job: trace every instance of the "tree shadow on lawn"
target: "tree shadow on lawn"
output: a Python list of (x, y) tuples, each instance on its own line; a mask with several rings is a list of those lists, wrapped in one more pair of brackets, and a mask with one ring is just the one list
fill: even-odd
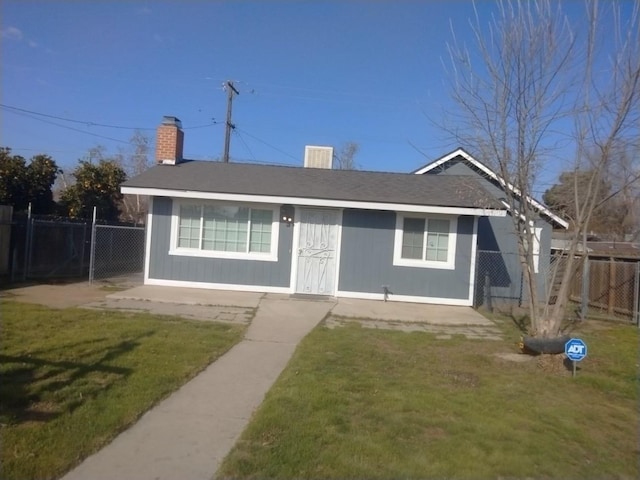
[[(128, 377), (132, 372), (131, 368), (113, 366), (107, 364), (122, 355), (131, 352), (140, 345), (139, 339), (153, 335), (154, 331), (149, 331), (130, 339), (124, 340), (113, 346), (103, 347), (104, 353), (99, 359), (89, 362), (61, 360), (57, 361), (34, 357), (30, 355), (8, 355), (0, 354), (0, 362), (3, 366), (2, 379), (0, 386), (0, 421), (4, 423), (19, 424), (27, 422), (44, 422), (52, 420), (62, 414), (71, 412), (87, 400), (107, 388), (117, 380)], [(99, 349), (91, 354), (100, 354)]]

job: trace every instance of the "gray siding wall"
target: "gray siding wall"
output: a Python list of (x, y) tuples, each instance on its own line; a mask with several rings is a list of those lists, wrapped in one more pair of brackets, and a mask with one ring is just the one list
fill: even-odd
[[(524, 279), (519, 261), (517, 239), (514, 229), (512, 217), (481, 217), (478, 222), (478, 256), (475, 305), (481, 305), (483, 301), (483, 287), (486, 274), (490, 277), (492, 297), (497, 301), (522, 302), (526, 299), (526, 290), (523, 284)], [(481, 181), (484, 188), (497, 198), (505, 197), (505, 192), (496, 183), (480, 174), (462, 160), (453, 160), (445, 164), (444, 168), (440, 167), (430, 171), (428, 174), (473, 176)], [(549, 269), (552, 226), (545, 218), (536, 218), (535, 226), (542, 229), (540, 244), (539, 273), (537, 279), (539, 293), (544, 294), (546, 286), (546, 273)]]
[(396, 214), (392, 212), (361, 210), (345, 210), (343, 214), (340, 272), (339, 277), (339, 290), (346, 291), (372, 293), (383, 293), (383, 285), (388, 285), (391, 292), (396, 295), (419, 296), (453, 299), (467, 299), (469, 295), (469, 287), (473, 226), (474, 217), (462, 216), (458, 217), (455, 270), (447, 270), (398, 266), (393, 266), (393, 256)]
[(292, 237), (293, 228), (280, 223), (278, 255), (278, 262), (179, 256), (168, 254), (170, 247), (172, 199), (164, 197), (155, 197), (153, 203), (153, 214), (149, 264), (149, 278), (158, 279), (197, 282), (278, 287), (289, 287), (290, 281)]

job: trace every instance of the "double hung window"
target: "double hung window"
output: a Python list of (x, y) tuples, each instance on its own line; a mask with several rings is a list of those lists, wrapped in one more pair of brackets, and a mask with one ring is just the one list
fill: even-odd
[(453, 217), (439, 217), (417, 216), (397, 213), (397, 217), (394, 253), (394, 265), (433, 268), (453, 269), (455, 265), (456, 227), (458, 221)]

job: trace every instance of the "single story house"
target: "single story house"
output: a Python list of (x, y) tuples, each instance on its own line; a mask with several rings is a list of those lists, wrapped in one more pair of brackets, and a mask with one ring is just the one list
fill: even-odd
[[(523, 275), (518, 250), (518, 242), (511, 211), (507, 216), (483, 216), (478, 218), (477, 233), (477, 273), (475, 306), (481, 305), (484, 300), (482, 287), (488, 278), (492, 299), (496, 302), (510, 305), (523, 303), (526, 298)], [(460, 148), (416, 170), (415, 174), (442, 177), (448, 176), (474, 178), (492, 197), (501, 202), (504, 207), (508, 209), (507, 195), (518, 195), (517, 190), (493, 170), (463, 149)], [(547, 274), (550, 266), (552, 245), (552, 233), (554, 229), (568, 229), (568, 222), (556, 215), (540, 202), (532, 198), (526, 198), (536, 215), (534, 221), (534, 266), (537, 272), (538, 290), (542, 295), (551, 287)]]
[[(317, 295), (472, 306), (477, 292), (477, 248), (487, 248), (487, 242), (500, 243), (505, 232), (500, 223), (489, 233), (493, 219), (504, 219), (508, 210), (475, 175), (422, 175), (359, 171), (331, 170), (332, 150), (325, 147), (306, 147), (305, 168), (186, 160), (182, 158), (184, 136), (178, 119), (166, 116), (158, 130), (156, 157), (157, 165), (124, 183), (121, 192), (149, 196), (144, 280), (146, 284), (172, 286)], [(491, 233), (489, 241), (481, 237)]]

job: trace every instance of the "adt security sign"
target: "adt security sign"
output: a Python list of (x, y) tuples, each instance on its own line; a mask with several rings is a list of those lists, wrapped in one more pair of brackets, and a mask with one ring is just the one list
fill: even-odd
[(566, 342), (565, 347), (565, 353), (568, 358), (573, 361), (580, 361), (584, 359), (587, 355), (587, 347), (583, 340), (577, 338), (573, 338)]

